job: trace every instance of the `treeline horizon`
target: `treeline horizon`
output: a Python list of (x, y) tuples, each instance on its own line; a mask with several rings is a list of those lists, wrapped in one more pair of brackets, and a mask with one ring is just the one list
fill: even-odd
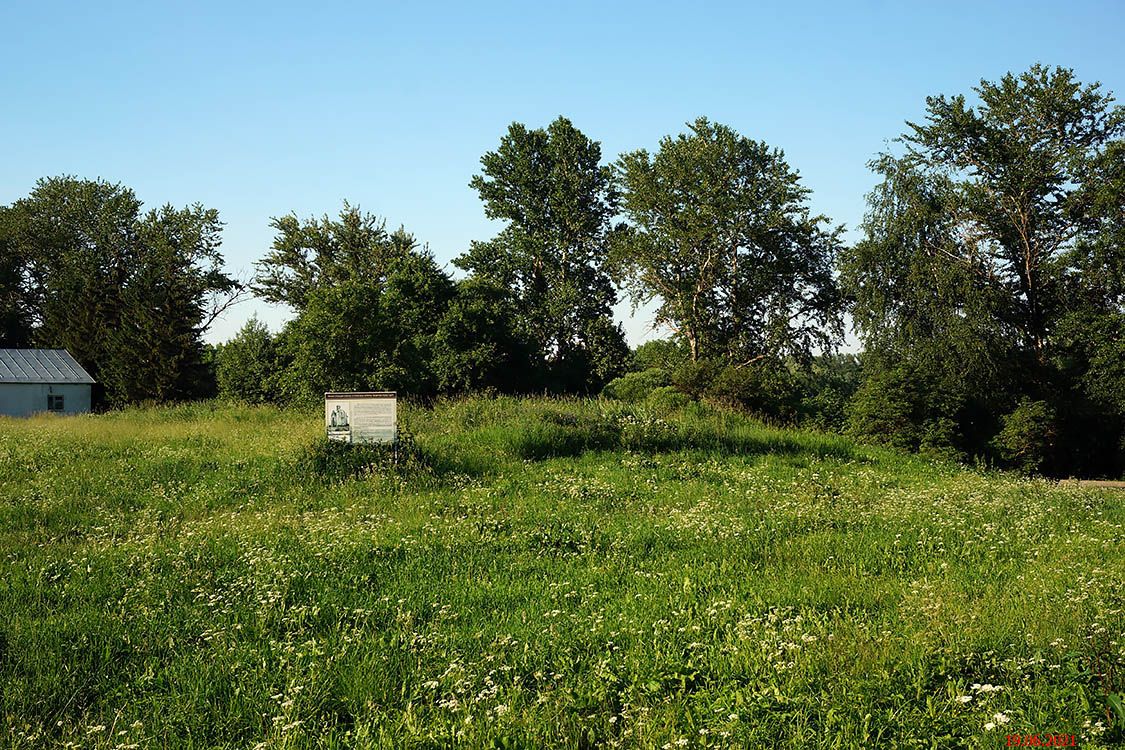
[[(843, 432), (901, 448), (1048, 475), (1120, 476), (1125, 467), (1125, 109), (1097, 84), (1083, 84), (1069, 69), (1038, 66), (975, 87), (976, 103), (959, 94), (927, 97), (925, 120), (906, 123), (898, 154), (880, 153), (869, 164), (879, 180), (869, 195), (859, 242), (846, 245), (841, 227), (812, 209), (809, 192), (780, 149), (700, 117), (683, 132), (604, 164), (600, 145), (563, 116), (540, 129), (513, 122), (471, 180), (487, 215), (505, 226), (452, 261), (466, 276), (456, 281), (404, 227), (389, 232), (386, 220), (346, 203), (336, 217), (302, 218), (294, 212), (271, 220), (274, 240), (246, 285), (224, 272), (218, 211), (200, 205), (144, 211), (132, 191), (123, 185), (65, 177), (42, 179), (29, 196), (0, 209), (0, 347), (66, 347), (102, 385), (106, 407), (222, 396), (254, 403), (310, 404), (332, 390), (396, 390), (421, 399), (470, 393), (604, 395), (671, 409), (704, 399), (778, 421)], [(294, 317), (273, 334), (254, 316), (231, 341), (211, 347), (202, 338), (215, 318), (247, 294), (293, 309)], [(654, 323), (673, 335), (631, 350), (611, 313), (621, 294), (635, 305), (655, 303)], [(849, 314), (864, 351), (859, 355), (839, 355)]]

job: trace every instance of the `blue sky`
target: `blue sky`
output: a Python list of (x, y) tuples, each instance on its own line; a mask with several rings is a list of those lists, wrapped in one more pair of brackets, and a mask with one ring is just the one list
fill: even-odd
[[(25, 196), (41, 176), (68, 174), (125, 183), (148, 205), (201, 203), (218, 209), (226, 224), (223, 249), (230, 269), (246, 278), (271, 242), (268, 217), (294, 212), (302, 216), (334, 213), (346, 199), (411, 230), (444, 263), (496, 231), (467, 182), (513, 120), (541, 127), (562, 113), (602, 146), (607, 162), (628, 149), (650, 148), (701, 114), (782, 149), (813, 191), (812, 208), (854, 229), (863, 216), (864, 195), (874, 183), (865, 163), (903, 130), (903, 120), (920, 118), (927, 94), (968, 92), (975, 83), (1040, 62), (1074, 68), (1081, 81), (1096, 81), (1125, 98), (1125, 2), (908, 3), (904, 2), (662, 3), (319, 4), (206, 2), (185, 4), (8, 2), (0, 4), (0, 98), (4, 108), (0, 123), (0, 204)], [(255, 311), (276, 329), (286, 312), (253, 301), (235, 308), (208, 336), (224, 341)], [(624, 305), (619, 309), (633, 343), (646, 336), (646, 316), (627, 319)]]

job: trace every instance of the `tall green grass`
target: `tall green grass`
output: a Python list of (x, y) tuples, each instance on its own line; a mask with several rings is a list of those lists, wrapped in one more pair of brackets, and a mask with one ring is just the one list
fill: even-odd
[(1125, 512), (1120, 494), (977, 472), (850, 443), (839, 437), (769, 428), (740, 416), (696, 406), (670, 412), (589, 401), (474, 399), (403, 410), (401, 420), (414, 436), (408, 451), (343, 452), (323, 443), (318, 415), (210, 404), (82, 417), (0, 421), (0, 747), (742, 747), (1003, 746), (1006, 734), (1072, 733), (1083, 746), (1112, 746), (1123, 737), (1114, 700), (1125, 688)]

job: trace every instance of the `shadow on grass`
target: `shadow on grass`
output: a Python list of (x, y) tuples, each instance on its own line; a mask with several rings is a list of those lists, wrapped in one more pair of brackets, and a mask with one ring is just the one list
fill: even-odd
[(535, 423), (512, 430), (507, 434), (504, 447), (510, 456), (525, 460), (540, 460), (559, 457), (575, 457), (587, 452), (623, 450), (640, 453), (699, 452), (723, 456), (773, 454), (847, 460), (854, 457), (854, 449), (848, 441), (842, 438), (749, 425), (729, 425), (709, 423), (681, 423), (652, 418), (639, 418), (634, 415), (577, 415), (566, 413), (546, 413)]
[(856, 458), (852, 443), (841, 437), (777, 429), (742, 420), (713, 419), (672, 421), (628, 413), (596, 414), (549, 410), (517, 420), (503, 420), (466, 431), (455, 441), (444, 440), (420, 446), (411, 439), (400, 443), (396, 447), (377, 445), (354, 446), (322, 440), (304, 448), (295, 466), (300, 474), (334, 482), (376, 477), (410, 480), (416, 484), (431, 481), (442, 483), (460, 477), (481, 477), (502, 470), (506, 460), (529, 461), (579, 457), (587, 453), (624, 451), (651, 455), (681, 452), (720, 456), (780, 455), (796, 460), (850, 460)]

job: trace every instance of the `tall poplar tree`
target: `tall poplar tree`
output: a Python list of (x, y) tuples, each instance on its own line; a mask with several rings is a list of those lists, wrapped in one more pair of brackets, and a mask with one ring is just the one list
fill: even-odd
[(481, 157), (482, 171), (469, 182), (483, 200), (487, 217), (507, 222), (505, 227), (492, 241), (474, 242), (468, 252), (454, 261), (459, 267), (514, 292), (520, 333), (534, 346), (548, 387), (564, 390), (595, 390), (622, 370), (628, 352), (621, 329), (611, 319), (617, 293), (605, 268), (617, 205), (610, 168), (601, 165), (601, 148), (562, 116), (543, 129), (531, 129), (513, 122), (497, 149)]
[(615, 250), (615, 269), (637, 304), (657, 300), (656, 321), (671, 328), (687, 345), (692, 359), (720, 358), (733, 365), (746, 365), (766, 358), (810, 360), (813, 351), (831, 348), (842, 336), (841, 301), (832, 271), (841, 230), (829, 227), (827, 218), (812, 213), (808, 205), (809, 192), (778, 150), (745, 137), (730, 128), (699, 117), (685, 134), (662, 139), (656, 155), (641, 149), (621, 156), (616, 168), (630, 229)]

